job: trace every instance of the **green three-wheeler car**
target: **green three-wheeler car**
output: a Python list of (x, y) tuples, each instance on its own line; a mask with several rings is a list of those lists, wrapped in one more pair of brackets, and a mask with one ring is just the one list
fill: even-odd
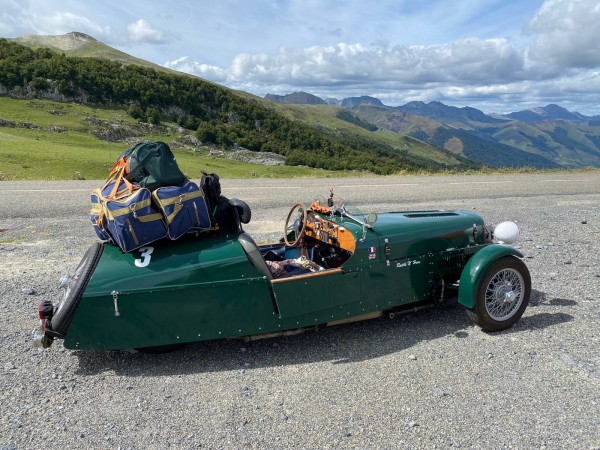
[(478, 214), (468, 211), (417, 211), (361, 214), (332, 193), (307, 205), (299, 203), (292, 207), (285, 222), (282, 240), (259, 246), (241, 227), (250, 220), (250, 208), (243, 202), (233, 198), (229, 203), (237, 223), (228, 230), (188, 235), (176, 241), (159, 241), (126, 254), (114, 245), (98, 242), (88, 250), (74, 273), (61, 278), (62, 298), (55, 304), (47, 299), (39, 306), (40, 326), (33, 334), (37, 344), (48, 348), (55, 338), (64, 339), (64, 347), (72, 349), (150, 349), (197, 341), (226, 338), (259, 338), (293, 334), (311, 328), (374, 318), (391, 313), (439, 303), (454, 292), (470, 317), (485, 331), (497, 331), (510, 327), (520, 318), (528, 304), (531, 290), (530, 275), (519, 251), (510, 246), (518, 237), (518, 229), (513, 222), (504, 222), (492, 231)]

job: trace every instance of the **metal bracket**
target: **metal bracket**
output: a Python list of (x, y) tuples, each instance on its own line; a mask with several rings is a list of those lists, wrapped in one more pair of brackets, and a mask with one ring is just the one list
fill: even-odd
[(384, 250), (386, 261), (387, 266), (390, 266), (390, 260), (391, 250), (389, 242), (390, 241), (386, 238), (385, 237), (384, 244), (385, 242)]
[(114, 304), (115, 316), (116, 317), (120, 316), (120, 314), (118, 308), (118, 298), (119, 292), (117, 291), (113, 291), (111, 292)]

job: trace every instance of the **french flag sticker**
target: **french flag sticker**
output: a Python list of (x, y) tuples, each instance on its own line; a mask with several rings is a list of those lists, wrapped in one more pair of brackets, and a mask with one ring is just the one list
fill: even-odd
[(375, 260), (376, 258), (376, 247), (369, 247), (368, 249), (369, 253), (368, 258), (370, 260)]

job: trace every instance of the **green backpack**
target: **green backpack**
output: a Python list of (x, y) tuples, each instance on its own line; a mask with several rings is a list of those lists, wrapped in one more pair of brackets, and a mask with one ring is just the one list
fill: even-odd
[(152, 142), (148, 143), (140, 143), (126, 150), (119, 158), (125, 157), (127, 161), (128, 172), (125, 178), (129, 181), (147, 189), (153, 190), (159, 187), (170, 186), (176, 186), (182, 184), (186, 178), (177, 165), (174, 155), (168, 145), (163, 142)]

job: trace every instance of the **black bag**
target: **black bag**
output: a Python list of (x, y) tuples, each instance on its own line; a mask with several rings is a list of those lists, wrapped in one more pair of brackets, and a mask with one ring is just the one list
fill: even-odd
[(221, 195), (218, 199), (213, 217), (216, 224), (220, 230), (226, 233), (240, 233), (240, 225), (235, 213), (234, 206), (230, 204), (229, 199)]
[(221, 195), (221, 188), (218, 174), (209, 174), (202, 170), (202, 174), (200, 182), (200, 189), (204, 192), (205, 198), (211, 219), (212, 226), (216, 226), (217, 222), (215, 218), (217, 205), (219, 202), (219, 198)]
[(159, 187), (180, 185), (186, 181), (184, 174), (180, 171), (170, 147), (165, 142), (151, 142), (149, 143), (140, 143), (125, 151), (121, 156), (125, 156), (127, 160), (128, 172), (126, 175), (126, 179), (131, 182), (135, 183), (152, 191)]

